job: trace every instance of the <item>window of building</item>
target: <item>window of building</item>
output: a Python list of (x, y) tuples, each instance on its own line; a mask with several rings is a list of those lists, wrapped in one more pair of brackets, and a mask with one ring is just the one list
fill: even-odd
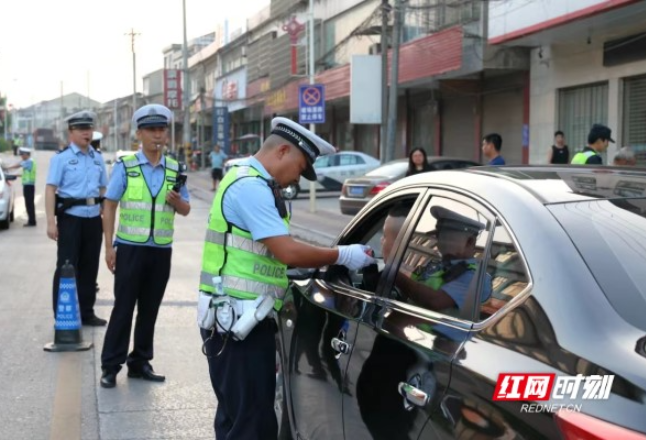
[[(560, 89), (558, 95), (558, 129), (563, 131), (572, 156), (577, 152), (582, 151), (587, 145), (587, 139), (591, 126), (596, 123), (607, 125), (608, 115), (608, 83), (598, 83), (579, 87)], [(604, 163), (608, 164), (605, 151), (602, 155)]]
[(624, 79), (623, 115), (622, 146), (630, 146), (633, 150), (636, 156), (638, 165), (646, 165), (646, 75), (637, 77)]
[(353, 165), (364, 164), (365, 162), (362, 157), (352, 154), (342, 154), (340, 155), (339, 164), (341, 166), (346, 166)]
[(514, 244), (505, 226), (497, 222), (488, 256), (486, 270), (492, 282), (492, 290), (490, 298), (483, 303), (480, 310), (480, 321), (488, 318), (527, 288), (529, 279), (523, 260), (517, 248)]

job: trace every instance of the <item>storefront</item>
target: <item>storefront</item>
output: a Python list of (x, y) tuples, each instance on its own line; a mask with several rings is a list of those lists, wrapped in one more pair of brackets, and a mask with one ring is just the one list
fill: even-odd
[(232, 153), (232, 140), (240, 137), (243, 129), (241, 126), (244, 121), (244, 110), (247, 106), (246, 98), (247, 80), (247, 71), (245, 65), (217, 79), (214, 92), (213, 135), (214, 143), (219, 144), (226, 153)]

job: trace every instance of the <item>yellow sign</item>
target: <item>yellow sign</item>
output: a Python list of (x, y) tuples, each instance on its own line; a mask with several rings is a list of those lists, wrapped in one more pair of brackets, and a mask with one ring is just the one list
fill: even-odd
[(281, 89), (269, 95), (266, 101), (266, 105), (267, 105), (275, 109), (279, 108), (285, 105), (287, 97), (286, 89)]

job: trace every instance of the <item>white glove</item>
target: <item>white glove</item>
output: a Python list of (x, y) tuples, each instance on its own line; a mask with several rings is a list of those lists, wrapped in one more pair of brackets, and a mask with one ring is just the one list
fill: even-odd
[(335, 264), (345, 266), (351, 270), (357, 270), (376, 262), (367, 252), (371, 250), (370, 246), (358, 244), (353, 244), (351, 245), (344, 245), (338, 246), (339, 255)]

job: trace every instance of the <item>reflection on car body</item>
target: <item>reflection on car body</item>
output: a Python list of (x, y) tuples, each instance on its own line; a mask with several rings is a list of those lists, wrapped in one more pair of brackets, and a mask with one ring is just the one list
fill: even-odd
[[(368, 243), (375, 251), (376, 264), (355, 272), (333, 266), (293, 280), (278, 319), (278, 361), (284, 373), (277, 384), (282, 396), (281, 438), (410, 439), (452, 438), (557, 438), (579, 432), (623, 439), (628, 429), (638, 438), (645, 438), (646, 366), (646, 283), (643, 267), (646, 262), (646, 197), (622, 199), (612, 190), (625, 182), (646, 185), (646, 172), (576, 167), (482, 167), (468, 170), (428, 173), (401, 180), (382, 192), (344, 229), (337, 243)], [(438, 263), (436, 224), (429, 207), (441, 206), (486, 225), (475, 241), (475, 266), (462, 307), (438, 311), (413, 300), (397, 277), (408, 276), (412, 268)], [(522, 405), (533, 401), (493, 401), (493, 394), (500, 373), (553, 373), (557, 375), (615, 375), (608, 400), (581, 400), (581, 395), (544, 403), (580, 404), (582, 413), (556, 415), (549, 412), (521, 412)], [(410, 207), (387, 259), (381, 251), (384, 224), (392, 208), (403, 201)], [(603, 183), (580, 188), (580, 181)], [(490, 298), (483, 292), (490, 282)]]

